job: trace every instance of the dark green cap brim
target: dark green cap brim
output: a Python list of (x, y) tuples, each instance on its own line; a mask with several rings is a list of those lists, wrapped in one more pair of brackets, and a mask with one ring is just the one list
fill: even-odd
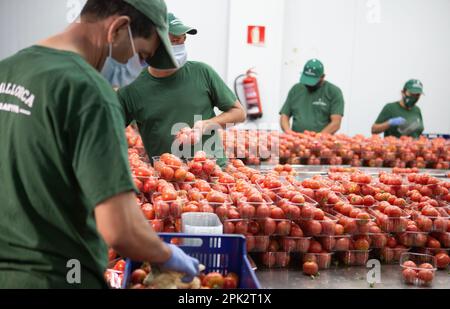
[(412, 94), (423, 94), (423, 90), (420, 88), (409, 88), (411, 89), (406, 89)]
[(180, 36), (185, 34), (196, 35), (197, 33), (197, 29), (185, 26), (178, 26), (176, 27), (169, 27), (169, 30), (170, 34), (177, 36)]
[(313, 86), (317, 85), (320, 80), (320, 77), (314, 77), (308, 76), (304, 74), (303, 73), (300, 80), (301, 84), (303, 84), (309, 86)]
[(158, 69), (170, 69), (178, 67), (178, 63), (173, 55), (172, 46), (170, 42), (168, 28), (167, 8), (165, 2), (162, 0), (123, 0), (125, 1), (143, 14), (152, 21), (156, 28), (158, 36), (159, 36), (161, 43), (154, 56), (148, 61), (151, 66)]

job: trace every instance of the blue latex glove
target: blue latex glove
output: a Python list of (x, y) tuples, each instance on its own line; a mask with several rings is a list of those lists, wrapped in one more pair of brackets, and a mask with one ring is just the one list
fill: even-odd
[(406, 120), (402, 117), (395, 117), (397, 118), (393, 118), (388, 121), (389, 125), (392, 126), (400, 126), (406, 123)]
[(171, 258), (165, 263), (162, 266), (163, 269), (174, 271), (187, 275), (181, 279), (185, 283), (193, 282), (192, 281), (199, 273), (199, 261), (196, 259), (189, 256), (182, 250), (177, 246), (172, 244), (168, 244), (168, 245), (172, 252)]

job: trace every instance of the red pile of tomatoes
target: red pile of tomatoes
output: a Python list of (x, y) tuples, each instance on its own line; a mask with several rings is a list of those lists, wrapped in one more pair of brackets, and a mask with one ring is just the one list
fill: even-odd
[[(223, 133), (223, 141), (229, 158), (236, 158), (245, 159), (246, 163), (255, 165), (265, 160), (275, 161), (279, 158), (281, 162), (286, 162), (292, 164), (315, 165), (336, 165), (347, 164), (355, 166), (413, 168), (426, 168), (449, 169), (450, 163), (450, 143), (442, 138), (429, 140), (424, 137), (416, 140), (409, 137), (396, 138), (392, 137), (383, 138), (377, 135), (366, 137), (359, 135), (352, 137), (342, 134), (333, 135), (310, 132), (287, 134), (280, 133), (276, 131), (245, 131), (231, 130)], [(272, 157), (267, 156), (268, 152)]]
[(298, 265), (309, 275), (315, 275), (319, 270), (328, 268), (333, 261), (345, 265), (365, 265), (370, 256), (379, 258), (385, 263), (399, 263), (402, 255), (409, 252), (421, 253), (436, 259), (436, 268), (443, 269), (448, 267), (450, 246), (450, 184), (425, 174), (420, 174), (416, 168), (395, 168), (392, 173), (381, 173), (377, 176), (368, 175), (355, 168), (332, 167), (327, 176), (317, 176), (301, 181), (296, 179), (296, 170), (289, 165), (276, 165), (271, 171), (263, 172), (249, 167), (239, 160), (232, 160), (224, 172), (201, 151), (191, 161), (183, 161), (173, 155), (165, 154), (155, 160), (152, 168), (145, 157), (132, 147), (129, 151), (130, 164), (137, 186), (141, 192), (137, 198), (144, 214), (157, 232), (181, 232), (181, 214), (187, 212), (205, 212), (216, 213), (223, 223), (224, 233), (245, 235), (247, 242), (247, 251), (253, 254), (258, 262), (267, 267), (286, 267), (293, 264)]

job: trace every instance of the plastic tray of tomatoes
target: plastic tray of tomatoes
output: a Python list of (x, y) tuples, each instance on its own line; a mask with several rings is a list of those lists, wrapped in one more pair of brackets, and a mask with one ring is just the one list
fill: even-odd
[(289, 236), (292, 226), (293, 221), (286, 219), (277, 219), (267, 218), (265, 219), (259, 220), (255, 220), (260, 226), (261, 227), (261, 231), (264, 235), (273, 236)]
[(421, 249), (417, 250), (417, 253), (421, 253), (435, 256), (440, 253), (446, 253), (448, 256), (450, 253), (450, 248), (419, 248)]
[(265, 201), (263, 202), (257, 202), (239, 201), (235, 204), (237, 204), (237, 209), (242, 219), (265, 219), (270, 217), (271, 213), (271, 205), (274, 203)]
[(337, 253), (338, 260), (346, 266), (366, 266), (370, 253), (371, 250), (348, 250), (350, 251), (338, 252)]
[(383, 248), (386, 246), (388, 240), (389, 234), (387, 233), (380, 232), (378, 233), (368, 233), (367, 235), (369, 236), (370, 240), (370, 248), (378, 249)]
[(421, 222), (422, 226), (421, 225), (421, 230), (427, 232), (446, 232), (450, 230), (450, 218), (446, 212), (442, 209), (440, 209), (441, 213), (441, 215), (436, 217), (432, 217), (421, 215), (419, 215), (416, 219), (416, 221)]
[(291, 260), (291, 256), (290, 253), (286, 252), (266, 252), (264, 253), (259, 253), (259, 257), (261, 265), (268, 268), (287, 268), (290, 264)]
[(407, 232), (399, 233), (397, 236), (398, 242), (403, 245), (409, 247), (423, 247), (426, 245), (427, 241), (427, 237), (428, 233), (427, 232), (413, 231), (405, 231)]
[(395, 217), (391, 217), (377, 210), (371, 210), (371, 209), (367, 211), (376, 218), (376, 222), (380, 227), (384, 231), (388, 233), (400, 233), (406, 231), (407, 226), (410, 216), (403, 211), (401, 216)]
[(296, 204), (291, 202), (287, 202), (287, 208), (286, 205), (282, 205), (281, 202), (276, 203), (281, 206), (279, 207), (285, 210), (286, 218), (290, 218), (292, 220), (309, 220), (314, 218), (317, 204), (314, 202), (306, 202), (302, 204)]
[(257, 235), (247, 234), (245, 235), (246, 239), (246, 244), (247, 252), (253, 252), (251, 253), (260, 252), (267, 252), (269, 248), (270, 241), (270, 237), (265, 235)]
[(133, 175), (133, 178), (135, 185), (139, 191), (140, 192), (144, 194), (150, 194), (156, 191), (158, 183), (159, 178), (156, 176), (137, 176)]
[(281, 180), (277, 177), (271, 176), (273, 177), (266, 176), (265, 178), (258, 180), (257, 180), (255, 184), (257, 189), (261, 192), (266, 194), (271, 197), (272, 200), (276, 202), (276, 197), (278, 192), (279, 193), (283, 188), (283, 184)]
[(443, 232), (441, 233), (437, 233), (437, 236), (442, 246), (446, 248), (450, 248), (450, 232)]
[(299, 237), (283, 236), (285, 237), (280, 237), (279, 241), (281, 249), (282, 250), (286, 252), (293, 253), (303, 253), (307, 252), (310, 246), (311, 238), (312, 237)]
[(333, 208), (336, 204), (348, 202), (348, 201), (344, 195), (338, 192), (334, 192), (331, 188), (320, 188), (322, 189), (314, 190), (314, 199), (318, 204), (317, 208), (318, 207), (325, 209)]
[(343, 251), (348, 251), (350, 247), (351, 239), (351, 235), (335, 235), (331, 236), (317, 236), (316, 238), (322, 246), (323, 250), (325, 250), (330, 252)]
[(152, 194), (152, 201), (155, 217), (155, 219), (160, 219), (162, 220), (168, 218), (180, 218), (183, 211), (184, 204), (188, 201), (187, 200), (178, 196), (176, 191), (172, 191), (174, 192), (169, 194), (156, 192)]
[(233, 190), (235, 186), (234, 182), (233, 184), (227, 183), (213, 182), (209, 182), (210, 185), (212, 189), (226, 194), (229, 194), (234, 191)]
[(331, 266), (332, 258), (334, 253), (332, 252), (323, 252), (319, 253), (306, 253), (302, 254), (301, 259), (303, 263), (313, 261), (311, 262), (316, 262), (319, 268), (319, 270), (325, 270), (330, 268)]
[(428, 287), (432, 285), (435, 275), (436, 269), (436, 258), (432, 255), (416, 253), (403, 253), (400, 258), (401, 274), (402, 282), (409, 285), (419, 286), (423, 286)]
[[(299, 220), (298, 223), (301, 228), (306, 236), (331, 236), (336, 234), (336, 225), (338, 221), (336, 217), (332, 215), (327, 213), (323, 213), (320, 217), (315, 217), (314, 219), (307, 220), (303, 219)], [(315, 218), (319, 218), (320, 219), (315, 219)]]
[(259, 234), (267, 236), (289, 236), (291, 230), (292, 224), (292, 220), (282, 219), (277, 219), (267, 218), (259, 220), (237, 219), (230, 219), (224, 221), (224, 232), (228, 234), (240, 234), (244, 235), (249, 233), (254, 235)]
[(368, 234), (370, 231), (370, 222), (375, 222), (375, 217), (363, 210), (360, 210), (360, 213), (355, 218), (347, 216), (333, 210), (329, 212), (338, 219), (338, 224), (342, 225), (344, 229), (344, 233), (352, 235), (357, 234)]
[[(251, 266), (246, 254), (245, 239), (243, 236), (233, 235), (201, 235), (173, 234), (163, 233), (158, 235), (167, 243), (181, 243), (180, 247), (184, 252), (193, 257), (198, 259), (201, 264), (206, 265), (205, 273), (218, 272), (224, 275), (231, 273), (237, 274), (239, 278), (239, 289), (260, 289), (261, 287), (254, 271)], [(130, 285), (131, 273), (142, 265), (142, 262), (137, 262), (127, 259), (124, 275), (122, 283), (122, 288), (126, 288)], [(183, 245), (183, 239), (193, 239), (201, 241), (201, 246)]]
[(409, 251), (411, 249), (402, 245), (397, 246), (393, 248), (387, 247), (380, 249), (380, 257), (381, 261), (387, 264), (391, 264), (398, 263), (400, 260), (402, 254)]
[(450, 264), (450, 248), (419, 248), (421, 249), (416, 252), (434, 256), (436, 259), (436, 265), (437, 269), (441, 270), (445, 270), (449, 268)]

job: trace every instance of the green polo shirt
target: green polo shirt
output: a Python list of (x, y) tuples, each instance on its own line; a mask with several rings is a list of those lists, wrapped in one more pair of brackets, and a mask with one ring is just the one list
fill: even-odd
[(342, 93), (338, 87), (327, 81), (324, 81), (323, 85), (315, 92), (309, 92), (303, 84), (298, 83), (292, 87), (284, 104), (279, 114), (283, 114), (293, 118), (292, 130), (298, 132), (304, 132), (305, 130), (317, 132), (321, 132), (331, 121), (331, 115), (344, 115), (344, 101)]
[(416, 105), (410, 111), (402, 107), (399, 102), (392, 103), (386, 104), (380, 113), (375, 123), (380, 124), (385, 122), (392, 118), (403, 117), (406, 121), (405, 125), (399, 126), (393, 126), (384, 132), (384, 136), (393, 136), (398, 137), (405, 136), (409, 136), (417, 138), (421, 135), (424, 130), (423, 120), (420, 108)]
[[(134, 189), (127, 158), (127, 147), (123, 128), (124, 123), (117, 97), (106, 80), (78, 54), (33, 45), (0, 62), (0, 278), (0, 288), (95, 288), (104, 287), (103, 273), (107, 264), (107, 246), (97, 231), (94, 213), (95, 206), (110, 197)], [(70, 284), (66, 277), (76, 278), (75, 273), (80, 273), (81, 284)]]
[[(233, 107), (236, 101), (236, 97), (214, 70), (204, 63), (190, 61), (169, 77), (157, 78), (153, 76), (146, 70), (130, 85), (119, 90), (118, 94), (122, 105), (127, 125), (133, 120), (136, 121), (147, 152), (151, 156), (158, 156), (166, 152), (178, 154), (172, 147), (175, 135), (181, 127), (187, 126), (192, 127), (197, 120), (206, 120), (215, 117), (214, 106), (223, 111), (228, 111)], [(202, 136), (204, 149), (210, 155), (218, 158), (217, 163), (222, 166), (226, 165), (226, 160), (222, 143), (218, 134)], [(199, 145), (198, 149), (189, 149), (187, 157), (192, 157), (195, 151), (201, 149), (203, 145)]]

